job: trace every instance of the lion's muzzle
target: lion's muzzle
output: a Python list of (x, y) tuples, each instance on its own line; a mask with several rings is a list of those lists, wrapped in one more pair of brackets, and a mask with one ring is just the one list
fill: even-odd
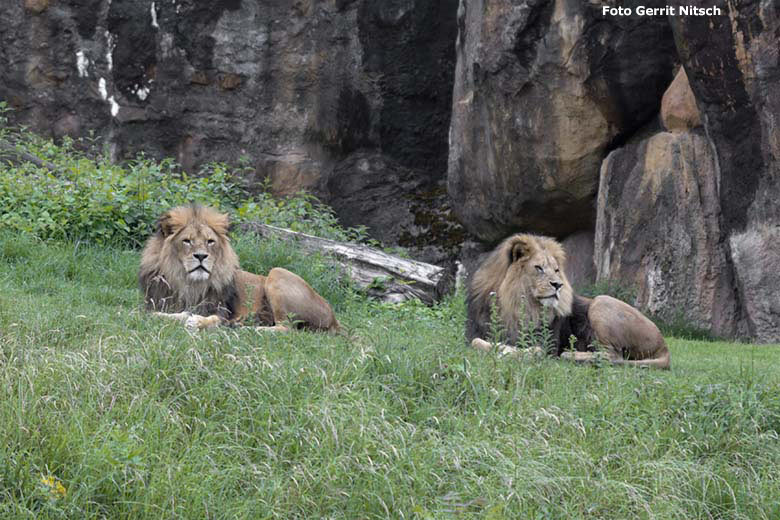
[(186, 267), (189, 278), (195, 281), (201, 281), (206, 280), (211, 276), (211, 271), (210, 267), (213, 262), (208, 253), (193, 253), (192, 256), (186, 263)]

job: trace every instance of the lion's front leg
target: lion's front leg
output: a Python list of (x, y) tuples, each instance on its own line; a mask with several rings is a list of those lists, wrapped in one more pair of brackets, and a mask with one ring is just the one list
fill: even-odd
[[(502, 357), (519, 358), (531, 355), (539, 355), (544, 354), (544, 350), (539, 346), (522, 349), (501, 343), (495, 344), (498, 354)], [(471, 343), (472, 348), (486, 352), (490, 352), (493, 350), (494, 344), (480, 338), (475, 338)]]
[(255, 331), (260, 332), (277, 332), (284, 333), (289, 332), (290, 328), (284, 325), (279, 324), (272, 326), (259, 326), (254, 328)]
[(566, 351), (561, 354), (561, 359), (583, 364), (606, 362), (607, 361), (614, 362), (618, 358), (613, 354), (606, 351), (587, 352), (575, 351)]
[(182, 323), (190, 330), (198, 330), (206, 328), (212, 328), (218, 326), (221, 322), (221, 318), (216, 315), (204, 316), (195, 314), (188, 312), (171, 313), (157, 312), (153, 312), (155, 316), (163, 317), (167, 319), (173, 319)]

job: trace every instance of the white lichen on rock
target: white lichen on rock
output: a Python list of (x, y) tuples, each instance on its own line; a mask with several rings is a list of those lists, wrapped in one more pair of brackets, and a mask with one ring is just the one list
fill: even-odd
[(78, 50), (76, 53), (76, 63), (79, 77), (87, 77), (88, 73), (89, 59), (85, 55), (84, 50)]

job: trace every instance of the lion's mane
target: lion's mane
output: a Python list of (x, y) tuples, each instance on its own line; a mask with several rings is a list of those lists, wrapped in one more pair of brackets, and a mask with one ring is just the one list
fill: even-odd
[[(555, 316), (566, 316), (571, 314), (573, 291), (564, 271), (566, 257), (561, 245), (552, 238), (528, 234), (515, 234), (504, 240), (485, 260), (474, 274), (469, 284), (467, 301), (468, 311), (466, 333), (468, 340), (491, 337), (491, 310), (494, 306), (499, 314), (500, 322), (506, 336), (503, 340), (513, 345), (517, 340), (519, 321), (534, 327), (549, 324)], [(540, 299), (539, 296), (548, 294), (552, 283), (561, 285), (555, 298)]]
[[(139, 281), (147, 309), (164, 312), (178, 312), (186, 310), (206, 315), (216, 314), (226, 319), (232, 319), (236, 313), (239, 297), (236, 285), (236, 274), (239, 268), (239, 261), (227, 237), (229, 222), (228, 217), (207, 207), (193, 205), (174, 208), (160, 217), (155, 234), (149, 239), (142, 253), (139, 275)], [(197, 228), (207, 225), (217, 237), (211, 252), (215, 257), (211, 274), (207, 280), (200, 282), (189, 280), (180, 260), (176, 237), (187, 228)]]

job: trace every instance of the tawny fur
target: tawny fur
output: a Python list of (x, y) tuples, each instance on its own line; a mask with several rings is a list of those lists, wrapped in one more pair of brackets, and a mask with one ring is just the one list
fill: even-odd
[[(586, 333), (588, 337), (593, 338), (595, 344), (603, 346), (608, 360), (614, 364), (666, 369), (670, 368), (670, 352), (660, 331), (655, 324), (638, 310), (627, 303), (606, 295), (601, 295), (591, 299), (575, 296), (583, 301), (583, 306), (586, 310), (587, 322), (590, 328)], [(587, 352), (577, 352), (573, 359), (580, 362), (592, 362), (598, 358), (599, 353)]]
[(195, 328), (209, 327), (225, 322), (239, 323), (250, 319), (273, 330), (286, 330), (284, 323), (291, 320), (299, 325), (317, 330), (337, 330), (339, 325), (329, 304), (299, 276), (282, 268), (273, 268), (266, 277), (240, 270), (238, 258), (228, 240), (229, 216), (207, 207), (192, 205), (171, 209), (159, 218), (157, 231), (148, 241), (142, 254), (139, 276), (139, 282), (147, 309), (155, 311), (160, 315), (182, 321)]
[[(508, 238), (497, 247), (476, 271), (469, 285), (467, 328), (467, 337), (473, 347), (480, 350), (490, 350), (493, 344), (489, 342), (491, 305), (497, 306), (506, 343), (498, 346), (500, 354), (516, 356), (519, 352), (516, 347), (519, 321), (524, 319), (526, 328), (550, 325), (555, 343), (552, 354), (560, 356), (569, 345), (571, 336), (575, 337), (575, 348), (578, 352), (565, 356), (580, 362), (594, 362), (600, 354), (594, 352), (596, 344), (605, 347), (608, 360), (616, 364), (663, 368), (670, 368), (670, 355), (664, 339), (657, 327), (639, 311), (626, 303), (608, 296), (599, 296), (593, 299), (585, 298), (575, 294), (564, 273), (566, 257), (560, 244), (552, 238), (526, 234), (517, 234)], [(530, 350), (538, 353), (542, 350), (538, 346)]]

